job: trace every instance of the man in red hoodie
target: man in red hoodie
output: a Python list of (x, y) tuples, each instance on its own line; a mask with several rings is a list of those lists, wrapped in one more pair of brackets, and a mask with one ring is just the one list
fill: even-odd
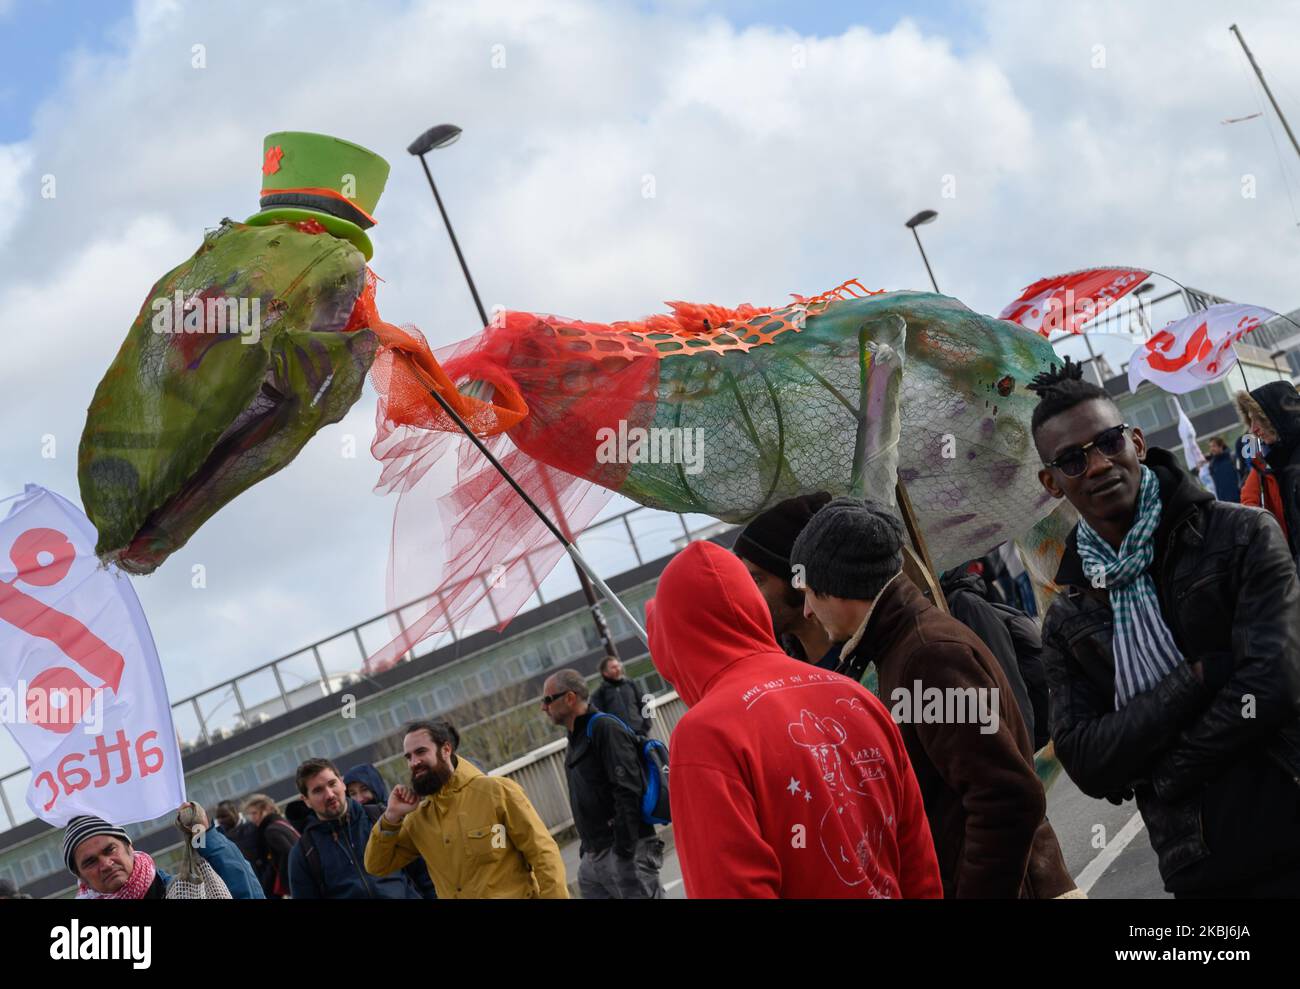
[(647, 614), (652, 661), (689, 707), (672, 734), (672, 807), (676, 846), (688, 898), (936, 898), (942, 895), (938, 866), (917, 783), (896, 725), (877, 699), (850, 678), (809, 666), (785, 655), (775, 641), (769, 609), (741, 560), (709, 541), (689, 545), (665, 569)]

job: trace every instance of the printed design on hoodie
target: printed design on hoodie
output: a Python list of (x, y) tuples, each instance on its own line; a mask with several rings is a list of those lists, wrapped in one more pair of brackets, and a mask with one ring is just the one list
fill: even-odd
[[(831, 800), (818, 826), (821, 846), (838, 878), (849, 887), (868, 883), (872, 898), (893, 898), (897, 892), (891, 879), (881, 874), (877, 858), (886, 827), (893, 829), (893, 817), (887, 815), (867, 786), (886, 779), (883, 756), (877, 746), (854, 750), (848, 743), (848, 733), (838, 720), (802, 709), (799, 722), (790, 723), (788, 729), (791, 741), (813, 753), (818, 773)], [(840, 698), (837, 703), (865, 711), (860, 700)], [(799, 781), (792, 779), (788, 791), (797, 793)], [(811, 792), (805, 789), (803, 799), (808, 800)], [(867, 823), (872, 820), (879, 823), (875, 828)]]

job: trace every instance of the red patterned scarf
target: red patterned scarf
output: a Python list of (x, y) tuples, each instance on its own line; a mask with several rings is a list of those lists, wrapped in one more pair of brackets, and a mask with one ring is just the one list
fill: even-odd
[(83, 880), (79, 883), (77, 899), (125, 899), (136, 900), (144, 898), (155, 878), (157, 872), (155, 862), (148, 853), (141, 851), (134, 851), (134, 860), (131, 875), (125, 884), (115, 892), (105, 894), (94, 891)]

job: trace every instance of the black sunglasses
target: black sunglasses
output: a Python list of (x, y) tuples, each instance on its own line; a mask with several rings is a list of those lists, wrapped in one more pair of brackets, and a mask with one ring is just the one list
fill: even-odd
[(542, 706), (546, 707), (563, 696), (572, 691), (566, 690), (555, 694), (543, 696), (542, 701)]
[(1094, 445), (1103, 456), (1112, 459), (1122, 453), (1126, 444), (1125, 433), (1131, 428), (1129, 424), (1121, 424), (1100, 432), (1090, 443), (1068, 448), (1055, 459), (1045, 464), (1046, 467), (1059, 469), (1066, 477), (1078, 477), (1085, 472), (1088, 462), (1089, 451)]

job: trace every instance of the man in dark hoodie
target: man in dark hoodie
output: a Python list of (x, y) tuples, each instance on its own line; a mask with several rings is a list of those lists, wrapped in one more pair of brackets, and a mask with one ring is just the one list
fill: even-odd
[(297, 899), (410, 899), (435, 898), (423, 896), (407, 871), (399, 870), (384, 876), (373, 876), (364, 869), (365, 849), (375, 821), (383, 814), (383, 806), (363, 805), (347, 795), (344, 783), (333, 764), (326, 759), (309, 759), (298, 768), (296, 779), (299, 791), (310, 810), (300, 838), (289, 855), (289, 876), (292, 898)]
[(918, 786), (896, 725), (879, 701), (858, 683), (786, 656), (775, 641), (766, 605), (737, 557), (710, 542), (694, 542), (667, 564), (646, 613), (652, 661), (690, 709), (678, 721), (672, 737), (672, 808), (676, 845), (688, 898), (938, 898), (941, 894), (939, 874)]
[(890, 705), (916, 773), (932, 833), (946, 898), (1052, 898), (1075, 891), (1057, 840), (1045, 816), (1046, 798), (1035, 769), (1032, 739), (999, 663), (972, 629), (935, 607), (902, 572), (903, 524), (886, 506), (870, 499), (838, 498), (820, 510), (796, 540), (792, 553), (793, 565), (803, 568), (807, 610), (821, 621), (834, 641), (844, 642), (838, 671), (860, 681), (871, 664), (878, 670), (881, 700)]
[(1281, 531), (1268, 514), (1216, 499), (1184, 472), (1169, 451), (1147, 447), (1140, 429), (1124, 424), (1118, 407), (1068, 359), (1064, 367), (1039, 376), (1029, 386), (1041, 396), (1032, 418), (1033, 436), (1044, 465), (1038, 477), (1050, 495), (1068, 499), (1082, 517), (1069, 536), (1055, 581), (1062, 589), (1046, 616), (1043, 636), (1051, 699), (1052, 735), (1061, 765), (1085, 794), (1119, 803), (1135, 797), (1168, 890), (1178, 896), (1300, 896), (1300, 632), (1300, 583)]
[(1044, 747), (1050, 739), (1048, 728), (1048, 691), (1041, 661), (1041, 639), (1037, 623), (1023, 612), (1008, 605), (990, 602), (987, 598), (987, 588), (981, 577), (961, 567), (943, 574), (940, 584), (950, 614), (975, 632), (999, 662), (1033, 741), (1035, 752)]
[(757, 515), (739, 533), (732, 550), (744, 563), (764, 599), (772, 616), (774, 632), (778, 642), (786, 653), (824, 669), (834, 669), (838, 661), (839, 646), (831, 642), (818, 620), (805, 616), (803, 592), (794, 585), (789, 555), (796, 538), (815, 513), (832, 498), (827, 492), (819, 492), (788, 499)]
[(645, 735), (649, 733), (651, 728), (650, 720), (643, 712), (648, 709), (635, 684), (624, 676), (620, 659), (615, 656), (605, 656), (600, 664), (601, 684), (591, 695), (591, 702), (597, 710), (614, 715), (624, 722), (631, 729)]
[(1237, 401), (1243, 420), (1256, 440), (1251, 472), (1241, 492), (1241, 503), (1267, 508), (1277, 519), (1288, 541), (1292, 558), (1300, 569), (1300, 395), (1290, 381), (1275, 381), (1248, 392), (1238, 392)]
[(233, 800), (223, 800), (217, 806), (214, 816), (218, 831), (233, 841), (255, 869), (258, 862), (258, 828), (254, 823), (248, 820), (240, 813), (238, 801)]
[(1231, 502), (1240, 502), (1240, 478), (1231, 453), (1223, 436), (1214, 436), (1209, 442), (1209, 466), (1217, 500)]

